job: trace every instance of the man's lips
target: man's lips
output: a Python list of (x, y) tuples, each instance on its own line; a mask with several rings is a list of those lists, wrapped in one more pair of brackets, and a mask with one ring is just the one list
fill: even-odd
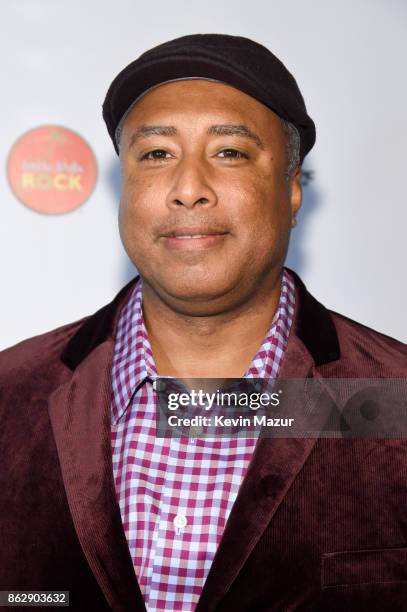
[(168, 232), (162, 234), (162, 237), (167, 238), (187, 239), (190, 238), (200, 238), (208, 236), (223, 235), (227, 234), (227, 231), (212, 228), (194, 227), (181, 227)]
[(186, 227), (184, 228), (180, 228), (164, 233), (161, 237), (166, 246), (173, 249), (184, 250), (204, 249), (215, 246), (221, 243), (229, 232), (213, 228), (193, 227)]

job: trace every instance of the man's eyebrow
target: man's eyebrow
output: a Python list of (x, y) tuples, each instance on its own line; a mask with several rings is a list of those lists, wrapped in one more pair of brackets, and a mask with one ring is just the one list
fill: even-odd
[[(228, 136), (239, 136), (251, 139), (256, 143), (259, 148), (263, 149), (264, 147), (262, 142), (258, 135), (253, 132), (245, 125), (223, 124), (209, 126), (207, 132), (209, 135)], [(143, 125), (137, 129), (131, 137), (129, 146), (130, 148), (141, 138), (153, 135), (166, 136), (173, 136), (178, 134), (177, 130), (174, 126), (160, 125)]]
[(172, 136), (178, 134), (177, 130), (174, 126), (156, 125), (144, 125), (139, 127), (131, 137), (129, 146), (130, 148), (136, 143), (138, 139), (152, 135), (167, 136)]
[(263, 150), (264, 146), (261, 140), (258, 135), (251, 131), (248, 127), (244, 125), (239, 125), (225, 124), (223, 125), (213, 125), (208, 128), (208, 134), (218, 135), (235, 136), (240, 136), (248, 138), (252, 140)]

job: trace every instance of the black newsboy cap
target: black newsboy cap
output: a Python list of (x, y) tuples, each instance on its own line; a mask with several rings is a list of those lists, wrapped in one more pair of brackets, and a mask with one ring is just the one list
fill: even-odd
[(103, 106), (103, 116), (117, 153), (118, 151), (117, 129), (125, 114), (139, 97), (155, 86), (175, 80), (190, 78), (199, 78), (219, 81), (232, 86), (260, 101), (282, 118), (292, 123), (298, 130), (300, 137), (300, 162), (315, 143), (315, 125), (307, 113), (304, 101), (295, 79), (278, 58), (262, 45), (247, 38), (221, 34), (196, 34), (181, 37), (164, 43), (147, 51), (121, 71), (110, 85)]

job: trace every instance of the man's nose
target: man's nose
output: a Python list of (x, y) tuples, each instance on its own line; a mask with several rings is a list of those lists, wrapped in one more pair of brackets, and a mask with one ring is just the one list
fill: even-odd
[(171, 208), (182, 206), (189, 208), (193, 208), (197, 205), (214, 206), (217, 202), (217, 197), (215, 192), (209, 183), (209, 169), (205, 167), (204, 162), (195, 158), (190, 158), (180, 161), (175, 170), (172, 178), (173, 183), (167, 197), (167, 203)]

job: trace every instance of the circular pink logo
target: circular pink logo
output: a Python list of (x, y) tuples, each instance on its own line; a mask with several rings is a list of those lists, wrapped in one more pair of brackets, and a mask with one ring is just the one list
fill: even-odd
[(18, 199), (24, 204), (35, 211), (46, 214), (60, 214), (69, 212), (81, 206), (90, 196), (95, 186), (97, 177), (97, 166), (94, 154), (88, 143), (77, 133), (67, 128), (60, 126), (40, 126), (25, 133), (15, 142), (9, 154), (7, 164), (7, 174), (10, 187)]

